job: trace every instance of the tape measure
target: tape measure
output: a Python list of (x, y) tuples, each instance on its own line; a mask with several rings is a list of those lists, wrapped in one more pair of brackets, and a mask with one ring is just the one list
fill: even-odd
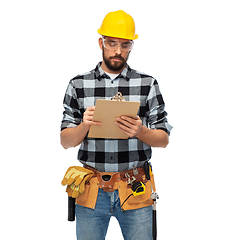
[(133, 195), (136, 196), (138, 196), (144, 194), (146, 189), (145, 184), (139, 181), (140, 182), (137, 182), (133, 183), (132, 187), (131, 187)]

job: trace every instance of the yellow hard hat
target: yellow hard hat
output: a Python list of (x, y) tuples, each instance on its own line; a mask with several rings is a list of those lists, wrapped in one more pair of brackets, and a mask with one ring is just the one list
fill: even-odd
[(135, 24), (133, 19), (130, 15), (125, 12), (121, 10), (113, 12), (111, 12), (106, 15), (104, 19), (100, 28), (99, 30), (98, 28), (98, 33), (104, 36), (114, 37), (119, 38), (134, 40), (138, 38), (138, 36), (135, 32)]

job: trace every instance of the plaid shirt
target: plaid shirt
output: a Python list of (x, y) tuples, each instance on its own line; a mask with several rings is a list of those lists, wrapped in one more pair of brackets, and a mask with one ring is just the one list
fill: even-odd
[[(164, 109), (164, 102), (156, 80), (150, 76), (132, 69), (127, 65), (121, 73), (113, 80), (102, 70), (100, 62), (95, 69), (82, 75), (77, 76), (71, 80), (66, 91), (64, 102), (64, 109), (63, 118), (61, 126), (61, 130), (78, 126), (83, 120), (83, 115), (87, 107), (95, 106), (96, 99), (103, 99), (110, 100), (118, 92), (122, 93), (126, 101), (135, 101), (140, 102), (140, 106), (138, 114), (142, 121), (143, 125), (151, 129), (161, 129), (170, 134), (171, 128), (166, 119), (167, 114)], [(138, 167), (142, 167), (144, 162), (151, 159), (151, 147), (141, 141), (135, 137), (127, 139), (105, 139), (89, 138), (86, 136), (80, 146), (78, 154), (78, 160), (82, 163), (95, 168), (100, 171), (116, 172), (132, 169), (134, 165)]]

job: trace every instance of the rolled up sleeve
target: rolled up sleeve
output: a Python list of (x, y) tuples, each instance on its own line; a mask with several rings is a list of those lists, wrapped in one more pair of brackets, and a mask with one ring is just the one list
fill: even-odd
[(147, 100), (147, 115), (149, 127), (151, 129), (159, 129), (163, 130), (170, 135), (170, 134), (172, 127), (168, 122), (167, 117), (168, 114), (165, 110), (165, 104), (161, 93), (159, 89), (159, 86), (156, 80), (154, 80), (153, 84), (151, 87)]
[(74, 87), (70, 82), (67, 88), (64, 99), (63, 104), (64, 109), (62, 122), (61, 125), (61, 131), (67, 128), (72, 128), (78, 126), (82, 121), (82, 115), (79, 109), (76, 92)]

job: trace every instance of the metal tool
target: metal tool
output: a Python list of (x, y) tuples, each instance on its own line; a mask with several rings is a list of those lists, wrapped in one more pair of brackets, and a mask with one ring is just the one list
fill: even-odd
[(152, 232), (153, 240), (156, 240), (157, 238), (157, 222), (156, 207), (156, 199), (159, 199), (159, 197), (157, 193), (158, 192), (153, 192), (153, 188), (152, 190), (151, 199), (153, 199), (153, 209), (152, 222), (153, 220), (152, 228)]
[(131, 176), (127, 173), (125, 173), (125, 177), (127, 178), (127, 182), (130, 186), (131, 185), (136, 181), (136, 178), (134, 176), (130, 177)]
[(139, 174), (139, 173), (136, 166), (134, 164), (133, 169), (133, 174), (134, 176)]

